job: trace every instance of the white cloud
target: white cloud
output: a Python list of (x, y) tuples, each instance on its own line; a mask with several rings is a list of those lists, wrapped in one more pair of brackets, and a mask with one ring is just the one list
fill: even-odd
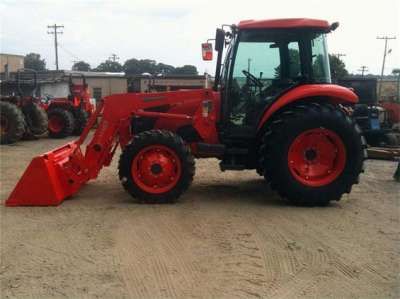
[(252, 1), (240, 2), (231, 0), (215, 1), (180, 1), (176, 0), (160, 1), (49, 1), (11, 1), (3, 0), (0, 4), (0, 24), (1, 52), (24, 54), (31, 52), (38, 52), (46, 59), (48, 67), (54, 68), (54, 50), (52, 36), (47, 34), (47, 25), (55, 23), (65, 25), (64, 32), (59, 38), (61, 47), (59, 51), (61, 68), (69, 69), (76, 56), (95, 66), (113, 53), (119, 54), (121, 61), (134, 57), (140, 59), (148, 58), (173, 65), (194, 64), (202, 71), (214, 72), (214, 64), (201, 61), (200, 43), (213, 36), (216, 28), (222, 24), (236, 23), (243, 19), (258, 19), (292, 17), (308, 17), (326, 19), (331, 22), (338, 21), (342, 24), (329, 38), (330, 53), (346, 53), (344, 60), (349, 70), (354, 72), (362, 65), (367, 65), (372, 73), (380, 73), (384, 42), (375, 39), (377, 35), (396, 35), (398, 39), (390, 42), (391, 53), (387, 60), (387, 74), (392, 68), (400, 66), (400, 7), (397, 0), (375, 1), (350, 1), (338, 0), (333, 2), (312, 0), (294, 1)]

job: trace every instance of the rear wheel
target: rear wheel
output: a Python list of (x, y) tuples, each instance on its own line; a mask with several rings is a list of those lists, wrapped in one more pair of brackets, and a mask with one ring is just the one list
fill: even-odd
[(302, 105), (296, 105), (275, 116), (269, 129), (265, 134), (261, 151), (263, 173), (273, 188), (277, 190), (279, 194), (295, 204), (312, 206), (317, 205), (326, 205), (332, 200), (340, 200), (343, 193), (349, 193), (353, 184), (358, 183), (358, 178), (363, 166), (365, 143), (357, 126), (339, 107), (325, 103), (309, 103)]
[(138, 198), (141, 203), (166, 203), (175, 201), (190, 185), (193, 179), (195, 169), (194, 160), (189, 148), (179, 136), (168, 131), (153, 130), (143, 132), (135, 136), (132, 142), (122, 152), (119, 163), (119, 177), (124, 187), (133, 197)]
[(21, 139), (25, 131), (25, 123), (24, 116), (21, 110), (15, 105), (11, 103), (7, 102), (0, 102), (0, 144), (9, 144), (14, 143)]
[(48, 112), (48, 124), (49, 136), (52, 138), (63, 138), (71, 135), (74, 129), (74, 120), (73, 116), (71, 112), (65, 109), (61, 108), (51, 108)]
[(75, 113), (75, 127), (73, 133), (75, 135), (80, 135), (83, 131), (86, 126), (88, 119), (88, 114), (85, 110), (81, 109), (77, 109)]
[(48, 118), (46, 113), (42, 107), (35, 103), (32, 102), (22, 107), (22, 110), (25, 116), (26, 127), (27, 125), (26, 131), (28, 135), (27, 138), (32, 137), (37, 138), (47, 134), (48, 126)]

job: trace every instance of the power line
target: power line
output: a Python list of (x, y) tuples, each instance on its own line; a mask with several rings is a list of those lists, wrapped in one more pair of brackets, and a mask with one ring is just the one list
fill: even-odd
[(62, 31), (58, 31), (59, 28), (64, 28), (64, 26), (63, 25), (59, 25), (56, 24), (52, 25), (48, 25), (47, 28), (53, 30), (49, 32), (50, 31), (46, 32), (49, 34), (53, 34), (54, 36), (55, 54), (55, 60), (56, 68), (57, 72), (59, 70), (58, 59), (58, 42), (57, 35), (63, 33)]
[(379, 87), (378, 94), (378, 99), (379, 99), (381, 94), (382, 84), (384, 72), (386, 57), (386, 55), (390, 53), (391, 51), (390, 49), (388, 52), (387, 48), (388, 40), (392, 40), (397, 38), (394, 35), (393, 37), (383, 36), (379, 37), (379, 35), (376, 39), (380, 40), (384, 40), (385, 42), (384, 52), (382, 64), (381, 75)]
[(346, 56), (346, 54), (342, 53), (334, 53), (336, 54), (331, 54), (334, 56), (338, 58), (339, 60), (341, 56), (342, 57)]
[(67, 49), (59, 43), (60, 44), (58, 44), (61, 49), (66, 53), (72, 57), (77, 60), (82, 60), (79, 57)]
[(365, 72), (368, 71), (368, 67), (364, 65), (363, 65), (357, 70), (361, 72), (361, 76), (363, 77)]
[(113, 52), (109, 58), (109, 60), (114, 61), (112, 62), (117, 62), (115, 61), (119, 60), (119, 56), (118, 56), (115, 54)]

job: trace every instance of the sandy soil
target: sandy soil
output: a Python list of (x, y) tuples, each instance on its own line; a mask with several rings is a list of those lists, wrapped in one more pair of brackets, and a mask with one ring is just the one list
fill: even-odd
[[(76, 196), (57, 207), (42, 208), (38, 207), (1, 208), (1, 298), (289, 298), (400, 298), (400, 251), (399, 202), (400, 184), (393, 181), (392, 176), (396, 165), (392, 162), (370, 161), (359, 185), (341, 201), (324, 208), (301, 208), (288, 205), (267, 187), (262, 179), (253, 171), (220, 173), (216, 159), (197, 160), (197, 173), (193, 185), (176, 205), (141, 205), (134, 203), (121, 187), (116, 174), (117, 155), (111, 167), (104, 169), (98, 180), (91, 182)], [(0, 199), (4, 201), (33, 156), (66, 142), (66, 140), (45, 140), (0, 147), (1, 162)]]

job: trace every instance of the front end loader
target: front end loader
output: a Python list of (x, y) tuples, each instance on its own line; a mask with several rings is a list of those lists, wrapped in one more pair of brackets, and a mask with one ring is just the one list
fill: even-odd
[[(219, 159), (221, 171), (232, 170), (254, 169), (283, 197), (297, 205), (325, 205), (334, 200), (338, 200), (356, 184), (362, 171), (366, 145), (359, 129), (349, 116), (346, 107), (356, 104), (359, 99), (351, 90), (331, 83), (325, 35), (336, 29), (338, 24), (315, 19), (280, 19), (258, 21), (248, 20), (224, 29), (217, 29), (214, 48), (217, 53), (216, 75), (213, 88), (154, 93), (118, 94), (105, 97), (92, 116), (79, 139), (33, 159), (6, 202), (7, 206), (32, 205), (58, 205), (66, 198), (74, 195), (88, 181), (97, 177), (102, 167), (110, 165), (118, 145), (122, 150), (118, 167), (120, 181), (129, 194), (142, 203), (163, 203), (175, 201), (191, 184), (195, 170), (195, 158), (214, 157)], [(84, 150), (82, 146), (98, 115), (102, 115), (100, 123)], [(212, 60), (211, 46), (202, 44), (203, 59)]]

